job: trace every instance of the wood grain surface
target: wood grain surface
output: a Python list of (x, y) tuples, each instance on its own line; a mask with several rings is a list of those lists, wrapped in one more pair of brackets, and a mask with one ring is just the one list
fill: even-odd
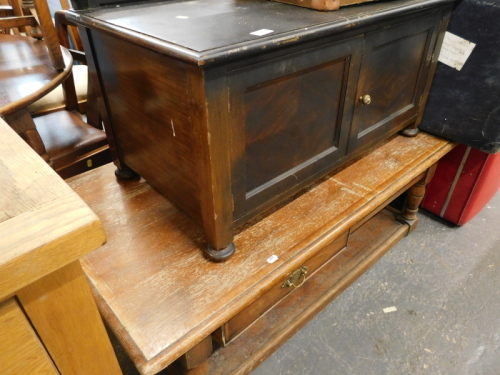
[[(453, 144), (422, 133), (414, 138), (397, 137), (351, 165), (313, 185), (286, 205), (281, 206), (239, 229), (234, 239), (239, 251), (225, 263), (217, 264), (204, 259), (202, 255), (202, 227), (170, 204), (144, 181), (116, 182), (112, 166), (106, 166), (72, 179), (70, 184), (100, 217), (108, 236), (108, 244), (85, 257), (81, 263), (94, 289), (100, 310), (142, 374), (155, 374), (197, 344), (329, 243), (361, 220), (424, 172), (452, 148)], [(279, 258), (272, 264), (266, 260), (273, 254)]]
[(0, 120), (0, 185), (2, 189), (0, 196), (0, 272), (0, 300), (17, 290), (79, 258), (105, 242), (105, 236), (98, 218), (81, 199), (6, 123)]
[[(55, 375), (60, 374), (57, 370), (29, 322), (16, 300), (12, 298), (0, 303), (0, 372), (4, 375), (34, 374)], [(12, 352), (12, 347), (18, 348), (16, 352)]]
[(22, 304), (23, 308), (61, 373), (65, 375), (93, 374), (98, 375), (119, 375), (121, 371), (93, 298), (87, 281), (79, 262), (76, 261), (17, 291), (17, 296)]
[[(0, 119), (0, 185), (3, 189), (0, 198), (0, 301), (15, 295), (22, 306), (22, 312), (35, 332), (31, 335), (41, 342), (60, 374), (120, 374), (120, 369), (78, 259), (103, 244), (106, 239), (99, 219), (82, 200), (4, 121)], [(25, 344), (21, 345), (13, 341), (2, 341), (1, 355), (16, 357), (20, 361), (31, 362), (35, 357), (44, 362), (43, 355), (28, 351), (29, 335), (20, 323), (10, 336), (23, 335)], [(55, 371), (53, 365), (37, 372), (34, 368), (32, 372), (19, 368), (13, 373), (50, 373)]]

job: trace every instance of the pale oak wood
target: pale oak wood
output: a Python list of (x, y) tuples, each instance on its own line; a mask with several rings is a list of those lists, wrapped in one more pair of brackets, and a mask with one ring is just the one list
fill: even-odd
[[(32, 328), (29, 322), (24, 315), (22, 310), (14, 298), (10, 298), (0, 304), (0, 374), (5, 375), (38, 374), (55, 375), (59, 373)], [(16, 352), (12, 354), (11, 347), (17, 348)]]
[(22, 141), (6, 123), (0, 120), (0, 184), (2, 191), (0, 198), (0, 236), (2, 240), (0, 244), (0, 300), (12, 294), (17, 290), (54, 271), (78, 259), (90, 251), (102, 245), (106, 240), (99, 219), (88, 207), (26, 143)]
[[(2, 191), (0, 198), (0, 283), (0, 301), (15, 295), (19, 298), (35, 329), (61, 374), (121, 374), (120, 369), (78, 260), (82, 256), (102, 245), (106, 239), (99, 219), (78, 196), (4, 121), (0, 119), (0, 184)], [(28, 360), (27, 353), (22, 353), (17, 345), (9, 345), (6, 355)]]
[[(318, 252), (327, 244), (357, 224), (411, 183), (452, 148), (453, 144), (426, 134), (421, 134), (414, 138), (397, 137), (351, 165), (311, 186), (302, 195), (238, 230), (235, 240), (240, 251), (225, 263), (215, 264), (203, 258), (200, 249), (203, 244), (202, 227), (180, 212), (157, 193), (144, 180), (117, 183), (112, 175), (112, 166), (106, 166), (73, 179), (70, 184), (87, 202), (102, 220), (108, 235), (109, 244), (83, 258), (82, 265), (93, 286), (100, 310), (142, 374), (155, 374), (185, 353)], [(279, 259), (270, 265), (266, 260), (273, 254)]]
[(18, 291), (17, 294), (28, 316), (62, 374), (74, 375), (83, 374), (100, 374), (105, 375), (122, 374), (101, 320), (88, 284), (79, 262), (75, 261)]

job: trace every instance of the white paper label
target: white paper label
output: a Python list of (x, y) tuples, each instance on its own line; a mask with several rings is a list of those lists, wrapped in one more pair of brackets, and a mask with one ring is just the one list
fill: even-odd
[(250, 33), (252, 35), (261, 36), (266, 35), (270, 33), (274, 32), (274, 30), (265, 29), (261, 29)]
[(397, 308), (394, 306), (390, 307), (388, 307), (383, 309), (384, 314), (385, 313), (388, 313), (397, 311)]
[(460, 71), (469, 57), (473, 50), (475, 46), (475, 44), (446, 31), (441, 51), (438, 60), (443, 63), (459, 71)]
[(273, 255), (267, 259), (267, 262), (272, 264), (273, 263), (277, 260), (278, 260), (278, 256), (274, 255)]

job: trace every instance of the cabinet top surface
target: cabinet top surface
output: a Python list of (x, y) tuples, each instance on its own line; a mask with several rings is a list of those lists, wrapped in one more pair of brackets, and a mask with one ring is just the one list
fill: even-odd
[(342, 8), (338, 11), (322, 12), (286, 4), (264, 0), (205, 0), (183, 1), (174, 0), (150, 2), (118, 7), (110, 7), (70, 13), (67, 17), (90, 28), (103, 30), (140, 43), (162, 51), (180, 55), (189, 55), (195, 60), (208, 60), (244, 53), (249, 49), (257, 48), (262, 50), (315, 38), (365, 25), (391, 17), (412, 12), (450, 2), (455, 0), (406, 0), (378, 1)]

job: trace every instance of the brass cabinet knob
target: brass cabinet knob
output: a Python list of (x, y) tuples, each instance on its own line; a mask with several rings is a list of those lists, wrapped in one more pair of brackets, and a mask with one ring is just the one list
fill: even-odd
[(367, 94), (365, 95), (360, 96), (360, 100), (363, 105), (369, 105), (371, 103), (371, 99), (372, 100), (370, 95)]

